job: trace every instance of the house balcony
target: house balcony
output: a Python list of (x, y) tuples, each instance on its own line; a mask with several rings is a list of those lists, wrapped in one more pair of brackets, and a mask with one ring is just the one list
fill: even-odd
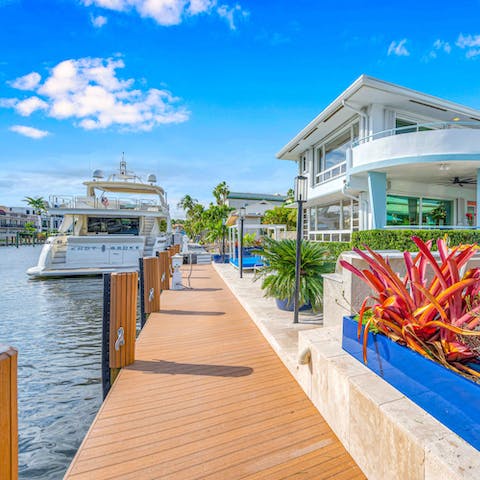
[(359, 140), (352, 145), (351, 156), (351, 167), (348, 173), (355, 174), (371, 170), (380, 170), (387, 171), (388, 169), (405, 165), (420, 164), (480, 161), (480, 122), (442, 122), (416, 125), (383, 131)]

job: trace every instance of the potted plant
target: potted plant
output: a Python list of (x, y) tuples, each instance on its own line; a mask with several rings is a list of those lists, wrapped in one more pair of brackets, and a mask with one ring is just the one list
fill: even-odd
[(438, 206), (432, 209), (430, 213), (431, 216), (438, 226), (439, 225), (443, 225), (447, 217), (447, 213), (446, 209), (444, 205), (438, 205)]
[[(295, 288), (295, 278), (296, 244), (295, 240), (286, 239), (278, 241), (265, 237), (261, 248), (255, 252), (263, 258), (264, 266), (257, 274), (257, 278), (262, 278), (262, 288), (265, 292), (265, 296), (275, 298), (280, 309), (293, 311), (293, 300)], [(300, 285), (299, 302), (303, 309), (312, 309), (316, 311), (321, 308), (323, 299), (323, 281), (322, 274), (334, 271), (335, 261), (330, 255), (328, 250), (319, 243), (302, 241), (301, 248)]]
[(468, 226), (473, 226), (474, 224), (474, 214), (469, 212), (470, 213), (466, 213), (466, 215)]
[[(477, 425), (480, 414), (480, 341), (480, 268), (466, 269), (466, 264), (476, 252), (477, 245), (458, 246), (448, 249), (446, 239), (437, 240), (439, 262), (432, 254), (432, 241), (424, 242), (419, 237), (412, 237), (420, 252), (413, 254), (404, 252), (406, 275), (402, 278), (394, 272), (385, 258), (367, 247), (365, 251), (354, 249), (370, 268), (361, 270), (341, 259), (340, 264), (367, 283), (372, 289), (372, 294), (363, 301), (357, 320), (350, 317), (344, 317), (342, 345), (345, 350), (359, 360), (363, 360), (368, 367), (477, 448), (480, 448), (480, 430)], [(426, 280), (427, 268), (435, 273), (431, 281)]]

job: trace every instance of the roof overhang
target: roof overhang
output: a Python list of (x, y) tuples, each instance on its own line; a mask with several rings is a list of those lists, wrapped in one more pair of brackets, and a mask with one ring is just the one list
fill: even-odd
[(344, 105), (345, 101), (357, 111), (374, 103), (387, 105), (394, 109), (407, 111), (433, 121), (452, 121), (453, 117), (459, 117), (460, 121), (480, 121), (480, 111), (430, 95), (365, 75), (362, 75), (342, 93), (276, 154), (277, 158), (283, 160), (291, 160), (298, 161), (300, 154), (316, 143), (321, 141), (325, 136), (353, 118), (357, 113), (352, 109)]
[(90, 181), (84, 183), (90, 193), (94, 189), (101, 190), (107, 192), (125, 193), (136, 194), (147, 194), (163, 196), (164, 194), (164, 189), (157, 185), (153, 185), (131, 182), (122, 182), (100, 181)]

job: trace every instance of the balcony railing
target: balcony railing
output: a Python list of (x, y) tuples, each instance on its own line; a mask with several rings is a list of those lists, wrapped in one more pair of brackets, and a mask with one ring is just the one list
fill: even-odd
[(401, 127), (384, 130), (356, 140), (352, 142), (352, 148), (364, 143), (372, 141), (377, 139), (391, 136), (406, 133), (412, 133), (424, 131), (434, 130), (455, 129), (453, 128), (463, 129), (467, 128), (474, 129), (480, 129), (480, 122), (434, 122), (430, 123), (425, 123)]
[(341, 176), (346, 173), (346, 162), (341, 163), (316, 174), (315, 179), (315, 183), (320, 184), (332, 180)]

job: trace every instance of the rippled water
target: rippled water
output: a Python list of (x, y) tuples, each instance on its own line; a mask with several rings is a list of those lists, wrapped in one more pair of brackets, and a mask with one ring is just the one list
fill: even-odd
[(15, 346), (19, 351), (18, 387), (19, 391), (19, 459), (20, 478), (49, 480), (62, 478), (96, 413), (101, 403), (101, 369), (102, 279), (98, 277), (37, 280), (28, 279), (24, 270), (36, 264), (41, 247), (25, 247), (18, 248), (0, 248), (0, 291), (1, 295), (0, 334), (0, 343)]

